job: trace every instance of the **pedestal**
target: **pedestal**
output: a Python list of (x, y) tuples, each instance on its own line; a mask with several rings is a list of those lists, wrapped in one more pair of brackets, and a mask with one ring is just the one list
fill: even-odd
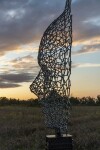
[(73, 150), (73, 145), (72, 142), (73, 144), (72, 140), (72, 136), (70, 135), (64, 135), (60, 137), (56, 137), (55, 135), (47, 135), (46, 138), (46, 149), (44, 150)]

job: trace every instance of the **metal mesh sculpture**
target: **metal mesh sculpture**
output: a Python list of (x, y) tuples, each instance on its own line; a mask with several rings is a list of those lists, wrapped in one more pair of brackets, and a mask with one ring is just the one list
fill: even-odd
[(66, 0), (66, 5), (64, 10), (62, 14), (55, 20), (51, 23), (44, 33), (42, 38), (41, 41), (38, 54), (38, 63), (41, 69), (38, 75), (33, 82), (30, 87), (31, 91), (38, 96), (39, 100), (43, 105), (43, 110), (45, 117), (45, 122), (47, 126), (48, 127), (58, 129), (61, 131), (59, 132), (67, 131), (67, 130), (69, 107), (70, 86), (71, 86), (70, 80), (71, 68), (71, 56), (72, 36), (72, 25), (71, 4), (71, 0)]

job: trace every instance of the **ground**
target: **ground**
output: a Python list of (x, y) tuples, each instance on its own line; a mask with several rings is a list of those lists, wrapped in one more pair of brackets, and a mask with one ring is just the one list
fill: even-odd
[[(0, 106), (0, 150), (45, 150), (45, 135), (51, 133), (53, 133), (53, 131), (46, 129), (44, 125), (43, 118), (41, 110), (41, 108), (35, 107), (14, 106)], [(69, 124), (69, 133), (73, 135), (73, 139), (74, 149), (77, 150), (100, 150), (100, 107), (98, 106), (73, 106), (70, 111), (71, 113)]]

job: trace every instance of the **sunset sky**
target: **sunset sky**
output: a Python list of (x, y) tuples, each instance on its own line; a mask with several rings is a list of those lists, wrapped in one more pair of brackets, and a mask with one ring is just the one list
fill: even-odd
[[(50, 23), (60, 15), (64, 9), (65, 0), (0, 0), (0, 97), (16, 98), (23, 99), (35, 98), (34, 94), (30, 92), (29, 87), (32, 82), (38, 73), (39, 67), (37, 61), (37, 57), (39, 44), (43, 33)], [(79, 97), (87, 96), (96, 97), (100, 92), (100, 0), (72, 0), (73, 27), (73, 38), (72, 55), (72, 59), (71, 90), (71, 95)]]

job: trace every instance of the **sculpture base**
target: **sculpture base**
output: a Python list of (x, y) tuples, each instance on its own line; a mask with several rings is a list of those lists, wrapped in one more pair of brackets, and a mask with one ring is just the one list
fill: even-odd
[(46, 149), (44, 150), (72, 150), (73, 149), (73, 145), (72, 142), (73, 144), (72, 140), (72, 136), (68, 134), (69, 135), (64, 135), (60, 137), (56, 137), (55, 135), (47, 135), (46, 138)]

